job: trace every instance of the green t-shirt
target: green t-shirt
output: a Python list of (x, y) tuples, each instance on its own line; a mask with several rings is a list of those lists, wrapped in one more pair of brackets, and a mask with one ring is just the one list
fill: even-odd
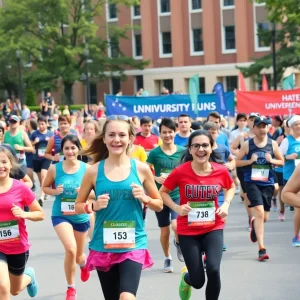
[[(175, 146), (177, 146), (177, 150), (172, 155), (168, 155), (162, 151), (161, 146), (159, 146), (150, 151), (149, 155), (146, 162), (154, 166), (155, 176), (160, 177), (161, 175), (165, 175), (168, 176), (180, 163), (181, 158), (186, 148), (178, 145)], [(179, 198), (179, 188), (177, 188), (171, 192), (170, 193), (170, 197), (175, 200)], [(161, 185), (155, 181), (156, 184), (158, 189), (160, 189)]]

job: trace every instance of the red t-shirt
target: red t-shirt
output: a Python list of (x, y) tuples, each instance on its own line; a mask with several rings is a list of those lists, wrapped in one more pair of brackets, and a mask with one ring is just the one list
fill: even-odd
[[(177, 187), (179, 187), (180, 195), (180, 205), (186, 204), (189, 202), (206, 202), (213, 203), (208, 201), (214, 201), (215, 209), (218, 209), (218, 196), (222, 188), (229, 189), (232, 185), (233, 182), (227, 169), (222, 165), (210, 162), (213, 169), (212, 173), (207, 176), (198, 176), (193, 170), (191, 166), (191, 162), (187, 162), (174, 169), (170, 175), (168, 176), (163, 185), (169, 190), (173, 190)], [(223, 229), (224, 227), (224, 220), (215, 214), (215, 219), (214, 224), (201, 225), (197, 226), (190, 226), (188, 223), (188, 216), (178, 216), (177, 221), (177, 233), (183, 235), (199, 235), (216, 230)]]
[(152, 133), (151, 134), (149, 137), (145, 137), (140, 133), (138, 133), (134, 142), (135, 145), (139, 145), (143, 147), (146, 151), (149, 150), (151, 150), (157, 146), (159, 142), (159, 137)]

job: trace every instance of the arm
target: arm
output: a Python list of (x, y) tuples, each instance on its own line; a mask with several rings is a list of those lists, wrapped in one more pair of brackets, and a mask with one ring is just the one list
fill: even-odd
[(283, 189), (281, 196), (282, 201), (287, 204), (294, 207), (299, 208), (300, 208), (300, 198), (298, 194), (300, 190), (300, 183), (299, 179), (300, 175), (300, 166), (299, 164)]
[(26, 219), (32, 221), (40, 221), (44, 220), (45, 216), (44, 212), (36, 199), (29, 205), (30, 212), (26, 212), (18, 206), (14, 205), (13, 204), (13, 208), (11, 210), (14, 216), (18, 218)]
[(22, 136), (25, 146), (21, 147), (17, 147), (21, 149), (17, 149), (15, 150), (19, 150), (27, 152), (33, 152), (34, 149), (28, 136), (25, 132), (24, 132)]
[(235, 155), (237, 155), (238, 154), (240, 150), (238, 148), (241, 143), (241, 138), (243, 138), (244, 136), (241, 137), (241, 135), (238, 136), (233, 140), (230, 146), (230, 152), (234, 154)]
[(54, 137), (52, 136), (49, 140), (47, 144), (46, 150), (45, 151), (45, 155), (44, 157), (49, 160), (53, 161), (54, 159), (54, 155), (53, 157), (52, 152), (54, 145)]
[(285, 160), (295, 160), (298, 156), (298, 154), (296, 153), (292, 153), (288, 155), (286, 155), (289, 147), (289, 142), (287, 138), (285, 138), (280, 145), (279, 149), (280, 149), (281, 154), (284, 156)]
[(249, 146), (248, 146), (249, 144), (247, 140), (245, 143), (243, 143), (239, 152), (237, 155), (236, 160), (236, 166), (238, 167), (242, 167), (250, 165), (257, 160), (257, 156), (253, 154), (250, 160), (243, 160), (243, 157), (248, 154), (248, 150)]
[(154, 165), (150, 163), (147, 162), (147, 163), (152, 171), (153, 171), (153, 176), (155, 181), (159, 184), (163, 184), (166, 178), (165, 176), (156, 176), (154, 175), (155, 173)]
[(230, 171), (234, 170), (236, 166), (236, 162), (232, 154), (231, 153), (228, 157), (228, 163), (225, 164), (225, 165)]
[(272, 143), (274, 155), (275, 159), (273, 159), (271, 158), (269, 162), (274, 165), (279, 166), (283, 166), (284, 164), (284, 159), (282, 154), (277, 143), (277, 142), (272, 140)]
[(23, 183), (29, 187), (30, 188), (32, 188), (33, 184), (33, 183), (29, 176), (26, 174), (22, 179)]
[(48, 195), (50, 195), (54, 196), (58, 195), (58, 193), (57, 189), (52, 189), (50, 186), (54, 183), (55, 179), (56, 169), (55, 165), (51, 165), (49, 169), (42, 185), (43, 192)]

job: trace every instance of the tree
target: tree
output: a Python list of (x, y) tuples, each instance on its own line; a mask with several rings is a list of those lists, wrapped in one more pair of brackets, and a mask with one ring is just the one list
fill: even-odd
[[(279, 48), (276, 52), (276, 59), (277, 81), (280, 82), (284, 70), (289, 67), (294, 67), (298, 68), (300, 65), (300, 46), (299, 37), (300, 15), (300, 9), (299, 0), (257, 0), (257, 2), (265, 2), (269, 13), (268, 17), (271, 23), (276, 24), (276, 42), (279, 46)], [(239, 68), (246, 77), (254, 76), (259, 81), (261, 70), (272, 67), (272, 55), (271, 53), (257, 59), (254, 59), (254, 63), (250, 66), (246, 68)], [(259, 31), (259, 35), (264, 41), (266, 45), (270, 45), (272, 36), (272, 31), (267, 32)]]
[[(72, 85), (81, 78), (85, 70), (87, 59), (84, 54), (87, 48), (89, 53), (89, 74), (92, 78), (104, 80), (109, 72), (123, 76), (126, 67), (142, 69), (148, 62), (139, 62), (125, 55), (118, 46), (118, 40), (128, 38), (127, 33), (131, 28), (130, 24), (121, 28), (114, 26), (103, 28), (105, 22), (100, 21), (101, 25), (96, 24), (95, 20), (103, 20), (103, 14), (105, 10), (107, 0), (6, 0), (4, 5), (0, 10), (0, 58), (7, 52), (14, 53), (19, 48), (22, 52), (24, 57), (28, 57), (33, 64), (32, 70), (26, 74), (25, 79), (29, 87), (36, 91), (40, 91), (62, 82), (64, 86), (65, 97), (68, 103), (72, 103)], [(109, 4), (126, 5), (138, 5), (140, 0), (108, 0)], [(117, 54), (115, 58), (107, 55), (108, 48), (113, 46)], [(102, 30), (107, 30), (109, 38), (101, 38), (98, 33)]]

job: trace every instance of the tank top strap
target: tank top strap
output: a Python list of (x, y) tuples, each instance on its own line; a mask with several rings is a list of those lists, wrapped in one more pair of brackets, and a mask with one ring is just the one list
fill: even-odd
[(98, 165), (97, 180), (95, 181), (97, 181), (102, 178), (103, 178), (104, 174), (104, 164), (105, 160), (101, 160)]
[(135, 175), (138, 179), (139, 177), (137, 167), (136, 161), (134, 159), (130, 159), (131, 167), (131, 171), (132, 175)]
[(56, 175), (57, 177), (63, 175), (61, 174), (65, 174), (64, 173), (62, 166), (62, 162), (59, 162), (55, 164), (56, 171)]

